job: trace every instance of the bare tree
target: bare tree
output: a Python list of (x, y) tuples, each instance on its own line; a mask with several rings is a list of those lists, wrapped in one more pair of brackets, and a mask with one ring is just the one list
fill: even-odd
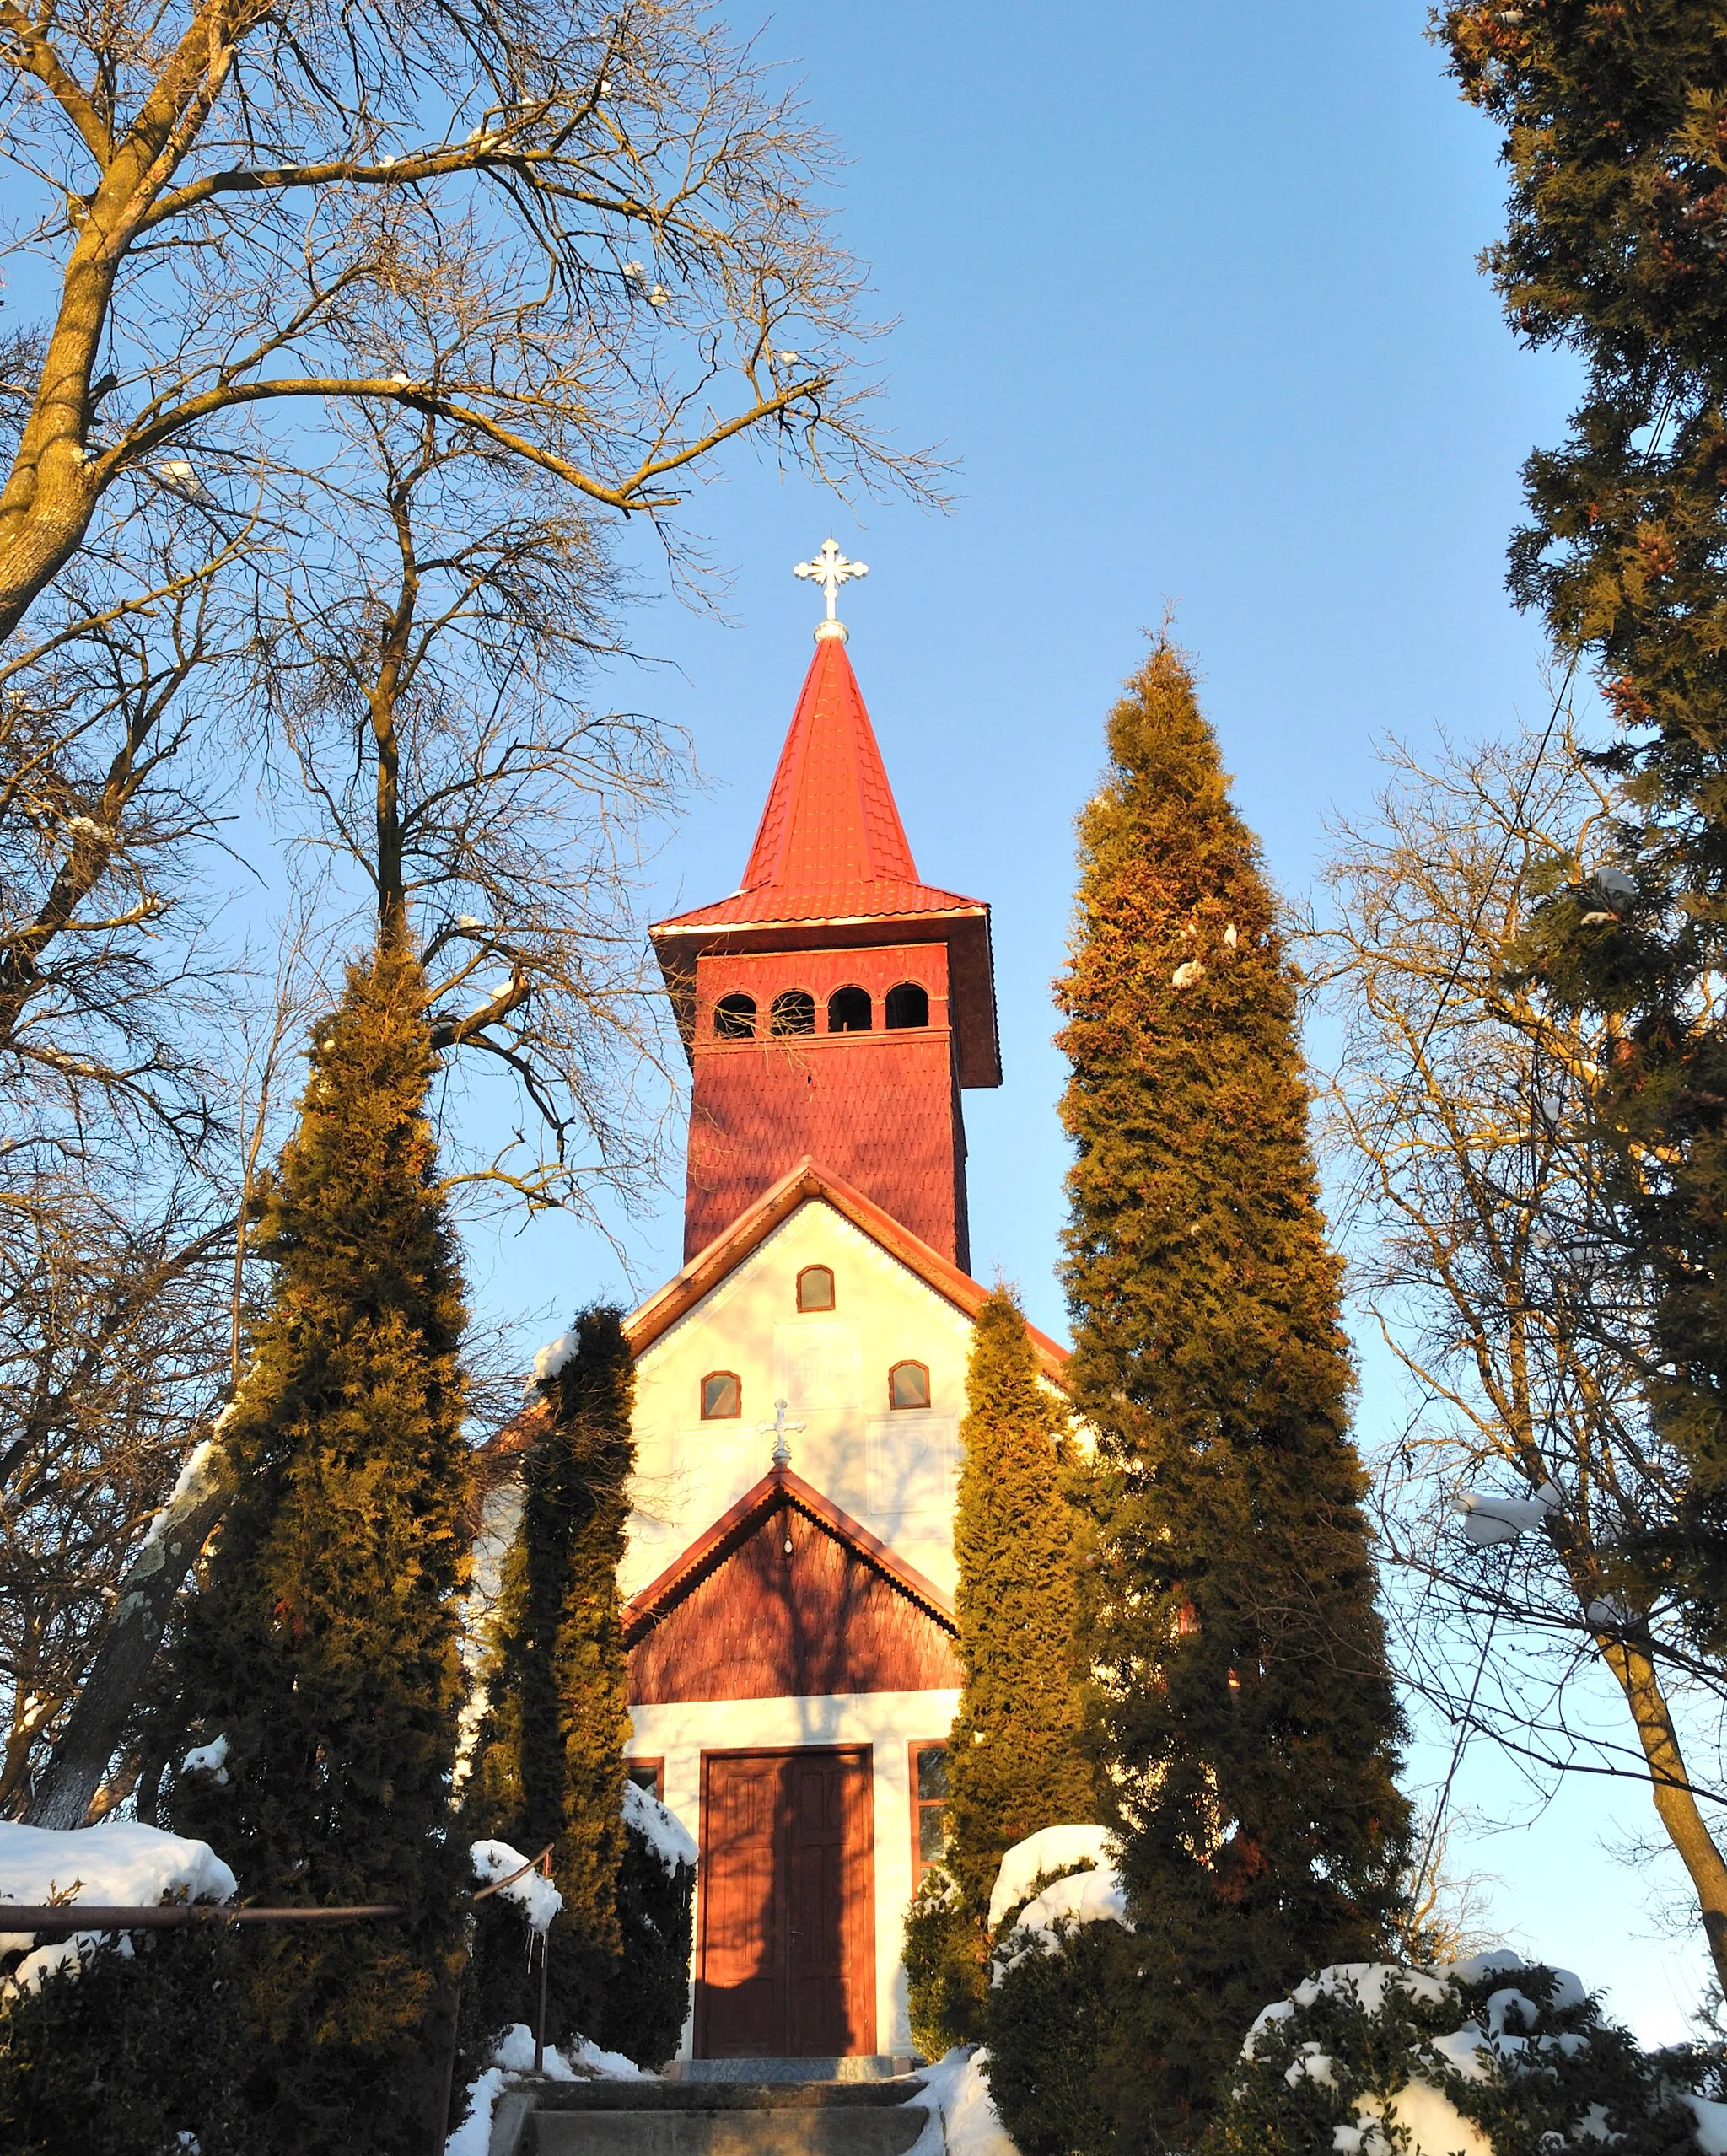
[[(0, 339), (0, 1149), (45, 1249), (76, 1253), (75, 1189), (103, 1209), (118, 1250), (156, 1249), (178, 1206), (221, 1191), (219, 1264), (245, 1274), (241, 1160), (261, 1142), (220, 1005), (247, 980), (206, 874), (239, 780), (256, 772), (282, 843), (328, 851), (326, 927), (371, 904), (411, 912), (433, 967), (449, 1069), (494, 1072), (514, 1093), (495, 1143), (458, 1164), (458, 1175), (527, 1202), (584, 1204), (596, 1181), (638, 1191), (655, 1159), (636, 1091), (656, 1035), (629, 898), (638, 849), (678, 780), (679, 745), (648, 722), (589, 709), (577, 689), (582, 659), (611, 639), (608, 530), (649, 519), (682, 578), (701, 571), (680, 515), (691, 486), (734, 444), (767, 447), (826, 480), (930, 491), (928, 466), (891, 454), (869, 432), (858, 272), (829, 237), (822, 198), (828, 152), (787, 94), (692, 0), (608, 9), (260, 8), (245, 0), (73, 11), (0, 0), (10, 249), (48, 299), (40, 320)], [(30, 1725), (10, 1788), (57, 1824), (85, 1815), (179, 1576), (140, 1535), (207, 1414), (191, 1397), (216, 1369), (202, 1320), (186, 1338), (190, 1377), (156, 1419), (152, 1466), (110, 1522), (100, 1578), (84, 1579), (53, 1700), (16, 1663)], [(83, 1336), (100, 1338), (110, 1282), (180, 1279), (170, 1267), (94, 1257), (81, 1289)], [(65, 1359), (44, 1304), (33, 1336), (21, 1293), (11, 1370)]]
[(196, 1150), (112, 1143), (112, 1126), (98, 1126), (59, 1175), (38, 1168), (0, 1193), (0, 1701), (10, 1732), (0, 1779), (0, 1815), (19, 1809), (32, 1825), (67, 1828), (106, 1810), (128, 1792), (139, 1766), (135, 1713), (175, 1600), (232, 1492), (231, 1469), (219, 1445), (220, 1408), (236, 1383), (244, 1323), (254, 1297), (245, 1234), (262, 1163), (282, 1135), (283, 1064), (323, 969), (309, 963), (303, 925), (291, 922), (283, 937), (272, 996), (204, 1033), (207, 1115)]
[[(701, 467), (734, 438), (764, 438), (824, 476), (926, 483), (918, 462), (891, 459), (864, 426), (858, 272), (827, 234), (821, 197), (828, 151), (784, 93), (694, 0), (543, 7), (533, 0), (474, 0), (461, 8), (247, 0), (118, 0), (99, 9), (0, 0), (13, 237), (50, 289), (45, 321), (13, 344), (4, 385), (18, 442), (0, 503), (0, 637), (8, 635), (83, 548), (126, 559), (134, 530), (186, 503), (213, 522), (331, 410), (357, 402), (435, 413), (614, 515), (670, 518)], [(483, 363), (444, 370), (413, 335), (458, 281)]]
[(1688, 1875), (1716, 1969), (1727, 1986), (1727, 1864), (1722, 1854), (1724, 1674), (1696, 1661), (1665, 1604), (1647, 1593), (1627, 1555), (1675, 1518), (1683, 1485), (1643, 1404), (1649, 1362), (1646, 1288), (1600, 1172), (1591, 1122), (1612, 1042), (1605, 1025), (1557, 1013), (1518, 970), (1519, 944), (1538, 900), (1566, 884), (1590, 892), (1604, 920), (1620, 901), (1599, 868), (1615, 805), (1606, 782), (1558, 727), (1548, 734), (1441, 756), (1431, 770), (1400, 750), (1374, 823), (1341, 830), (1329, 874), (1331, 922), (1316, 935), (1318, 988), (1343, 1030), (1329, 1105), (1364, 1298), (1411, 1384), (1413, 1411), (1380, 1460), (1379, 1517), (1387, 1556), (1405, 1574), (1399, 1598), (1407, 1675), (1461, 1731), (1489, 1734), (1543, 1788), (1561, 1772), (1632, 1777), (1642, 1782)]
[(645, 940), (635, 901), (643, 850), (671, 814), (686, 772), (679, 738), (638, 715), (592, 705), (591, 661), (614, 650), (617, 582), (593, 522), (541, 480), (498, 459), (488, 444), (428, 416), (360, 416), (342, 470), (320, 478), (343, 503), (319, 546), (267, 589), (273, 611), (257, 632), (268, 696), (318, 820), (304, 839), (331, 859), (331, 884), (353, 893), (379, 925), (403, 919), (418, 938), (433, 988), (433, 1043), (453, 1083), (492, 1084), (491, 1143), (466, 1148), (451, 1177), (528, 1204), (587, 1207), (596, 1183), (630, 1198), (648, 1188), (655, 1165), (654, 1119), (639, 1100), (638, 1075), (660, 1060), (660, 1002), (643, 976)]
[(207, 936), (212, 895), (199, 873), (227, 791), (196, 735), (196, 722), (218, 697), (216, 669), (245, 630), (221, 598), (227, 548), (180, 576), (160, 562), (161, 580), (125, 603), (105, 608), (79, 571), (68, 576), (64, 620), (56, 632), (0, 663), (0, 1150), (15, 1175), (22, 1153), (35, 1166), (63, 1163), (63, 1148), (112, 1144), (119, 1135), (195, 1154), (208, 1117), (202, 1065), (186, 1034), (221, 987), (221, 967)]
[(224, 1285), (232, 1225), (187, 1177), (172, 1205), (145, 1226), (79, 1190), (63, 1190), (51, 1207), (38, 1189), (28, 1207), (0, 1207), (0, 1427), (7, 1434), (0, 1474), (0, 1697), (9, 1709), (0, 1767), (0, 1816), (30, 1793), (33, 1768), (84, 1680), (96, 1641), (114, 1608), (128, 1558), (165, 1497), (193, 1433), (227, 1386), (228, 1344)]

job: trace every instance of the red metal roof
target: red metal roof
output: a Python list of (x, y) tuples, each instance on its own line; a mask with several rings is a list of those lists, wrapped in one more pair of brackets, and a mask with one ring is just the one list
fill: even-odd
[(818, 642), (780, 758), (740, 890), (727, 898), (660, 923), (656, 931), (816, 921), (842, 922), (893, 916), (987, 912), (980, 902), (920, 882), (865, 705), (843, 642), (836, 637)]
[(650, 930), (687, 1049), (691, 1035), (695, 960), (704, 951), (821, 947), (917, 940), (944, 940), (951, 954), (953, 1014), (962, 1087), (994, 1087), (1001, 1081), (987, 904), (920, 882), (863, 697), (842, 641), (832, 637), (818, 641), (774, 777), (740, 889), (723, 900), (662, 921)]

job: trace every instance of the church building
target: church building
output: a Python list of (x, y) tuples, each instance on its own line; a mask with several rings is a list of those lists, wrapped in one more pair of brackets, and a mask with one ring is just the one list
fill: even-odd
[[(941, 1850), (946, 1736), (958, 1702), (953, 1521), (970, 1335), (986, 1291), (970, 1276), (962, 1094), (1001, 1083), (987, 905), (920, 880), (835, 610), (839, 584), (864, 571), (829, 541), (804, 573), (826, 589), (827, 609), (739, 890), (650, 932), (691, 1069), (684, 1267), (627, 1321), (635, 1355), (638, 1470), (624, 1573), (634, 1778), (655, 1788), (700, 1843), (690, 2059), (874, 2058), (908, 2053), (901, 1925), (922, 1868)], [(1059, 1382), (1063, 1352), (1032, 1335), (1047, 1376)]]

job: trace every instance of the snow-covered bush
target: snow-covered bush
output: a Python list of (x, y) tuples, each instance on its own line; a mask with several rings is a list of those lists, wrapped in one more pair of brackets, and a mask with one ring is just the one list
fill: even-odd
[[(590, 2030), (546, 2030), (547, 2040), (578, 2047), (584, 2039), (654, 2071), (674, 2055), (687, 2011), (697, 1845), (675, 1815), (649, 1793), (627, 1782), (622, 1802), (625, 1847), (618, 1876), (618, 1915), (623, 1949), (604, 1987), (598, 2025)], [(498, 2048), (513, 2024), (532, 2022), (538, 2004), (538, 1949), (529, 1946), (543, 1918), (554, 1930), (560, 1919), (544, 1896), (557, 1901), (555, 1889), (530, 1877), (478, 1904), (472, 1925), (471, 1954), (459, 2007), (458, 2086), (471, 2083), (497, 2062)], [(476, 1879), (506, 1878), (525, 1859), (506, 1844), (489, 1840), (471, 1845)]]
[(1247, 2036), (1231, 2092), (1200, 2144), (1199, 2156), (1559, 2156), (1563, 2150), (1613, 2148), (1617, 2156), (1697, 2156), (1697, 2110), (1674, 2083), (1676, 2060), (1643, 2053), (1627, 2031), (1602, 2019), (1598, 2005), (1571, 1974), (1499, 1953), (1432, 1970), (1362, 1964), (1326, 1969), (1261, 2014)]
[(905, 1924), (903, 1955), (907, 1982), (908, 2019), (913, 2043), (927, 2060), (940, 2060), (950, 2048), (973, 2041), (982, 2032), (985, 1990), (984, 1939), (981, 1928), (969, 1917), (960, 1889), (943, 1865), (936, 1862), (926, 1869), (909, 1907)]
[(989, 1987), (985, 2008), (986, 2072), (1001, 2120), (1024, 2156), (1089, 2156), (1113, 2148), (1121, 2100), (1120, 2066), (1127, 2017), (1138, 1980), (1123, 1895), (1102, 1829), (1075, 1826), (1046, 1830), (1006, 1852), (992, 1899), (993, 1931)]
[(1019, 1959), (990, 1993), (987, 2009), (987, 2052), (984, 2067), (999, 2115), (1023, 2156), (1099, 2156), (1116, 2146), (1116, 2122), (1121, 2110), (1121, 2061), (1137, 1976), (1132, 1936), (1115, 1922), (1079, 1923), (1069, 1917), (1059, 1924), (1049, 1951), (1033, 1951)]
[[(71, 1942), (39, 1944), (32, 1934), (0, 1932), (0, 2146), (11, 2156), (178, 2156), (194, 2136), (203, 2156), (235, 2156), (246, 2144), (241, 2100), (248, 2052), (239, 1969), (244, 1943), (225, 1926), (202, 1924), (182, 1931), (77, 1935)], [(234, 1875), (206, 1844), (126, 1822), (64, 1833), (0, 1823), (0, 1902), (146, 1906), (178, 1899), (224, 1901), (234, 1891)]]
[(618, 1916), (622, 1940), (622, 1960), (616, 1980), (608, 1991), (602, 2024), (594, 2034), (601, 2045), (654, 2072), (674, 2056), (688, 2008), (697, 1845), (675, 1815), (649, 1793), (630, 1782), (624, 1790), (625, 1845), (618, 1877)]

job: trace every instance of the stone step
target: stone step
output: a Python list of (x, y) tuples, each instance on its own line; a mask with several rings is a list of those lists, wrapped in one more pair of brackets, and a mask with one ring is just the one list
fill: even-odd
[(780, 2105), (714, 2109), (554, 2110), (537, 2108), (525, 2118), (519, 2156), (906, 2156), (926, 2124), (924, 2110), (880, 2106)]
[(533, 2087), (542, 2109), (577, 2111), (643, 2110), (698, 2112), (735, 2110), (891, 2108), (903, 2104), (924, 2086), (920, 2078), (910, 2075), (896, 2080), (824, 2081), (800, 2080), (689, 2082), (666, 2078), (533, 2083), (525, 2076), (515, 2085)]
[(863, 2055), (838, 2057), (749, 2057), (691, 2059), (675, 2062), (664, 2071), (667, 2080), (701, 2083), (880, 2082), (907, 2078), (912, 2070), (912, 2058), (886, 2055)]
[(509, 2084), (495, 2112), (490, 2156), (905, 2156), (923, 2130), (925, 2112), (904, 2107), (923, 2084), (914, 2076), (886, 2080), (639, 2081), (543, 2082), (524, 2077)]

